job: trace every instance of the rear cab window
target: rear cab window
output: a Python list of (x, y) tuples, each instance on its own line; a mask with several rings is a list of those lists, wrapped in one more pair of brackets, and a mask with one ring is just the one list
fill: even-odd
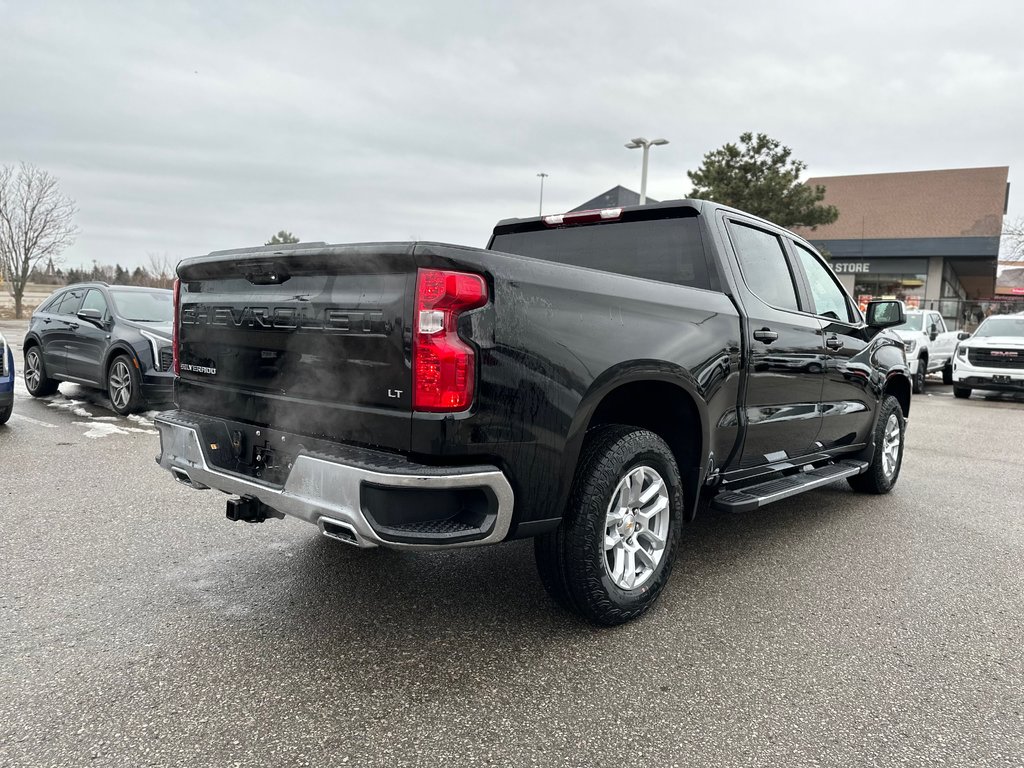
[(698, 220), (694, 215), (676, 215), (650, 219), (627, 220), (571, 226), (547, 227), (532, 221), (519, 231), (504, 231), (499, 225), (489, 247), (492, 250), (564, 264), (704, 289), (717, 289), (717, 280), (711, 276)]

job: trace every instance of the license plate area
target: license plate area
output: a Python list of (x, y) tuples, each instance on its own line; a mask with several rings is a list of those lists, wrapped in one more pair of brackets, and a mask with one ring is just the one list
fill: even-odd
[(1013, 381), (1009, 375), (995, 375), (992, 377), (994, 383), (1001, 384), (1009, 384)]

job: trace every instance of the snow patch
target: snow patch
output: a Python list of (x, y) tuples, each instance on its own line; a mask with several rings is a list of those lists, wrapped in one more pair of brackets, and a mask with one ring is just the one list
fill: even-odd
[(55, 397), (48, 398), (48, 407), (58, 408), (58, 409), (71, 411), (74, 415), (85, 418), (94, 418), (90, 412), (82, 407), (84, 401)]
[(141, 426), (148, 427), (153, 427), (154, 425), (152, 418), (147, 418), (148, 414), (153, 414), (156, 412), (148, 412), (145, 414), (130, 414), (126, 417), (132, 421), (137, 423)]
[(85, 437), (95, 439), (107, 437), (113, 435), (144, 434), (158, 434), (158, 430), (141, 429), (130, 427), (124, 427), (104, 421), (98, 421), (95, 420), (87, 422), (72, 422), (78, 426), (89, 427), (84, 434)]

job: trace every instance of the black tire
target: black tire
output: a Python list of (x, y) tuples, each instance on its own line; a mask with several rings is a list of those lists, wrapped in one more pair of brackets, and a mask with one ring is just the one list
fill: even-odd
[[(668, 581), (681, 534), (684, 511), (681, 477), (672, 451), (660, 437), (650, 431), (612, 424), (595, 429), (588, 436), (579, 461), (565, 515), (558, 530), (535, 538), (535, 553), (539, 574), (546, 589), (560, 605), (596, 624), (607, 626), (620, 624), (640, 616), (653, 604)], [(636, 589), (625, 589), (615, 582), (605, 545), (609, 511), (627, 477), (652, 472), (648, 491), (661, 481), (667, 506), (667, 528), (660, 558), (653, 567), (639, 559), (625, 561), (634, 563), (632, 577), (637, 577), (639, 569), (649, 569)], [(629, 532), (615, 531), (621, 542), (635, 546), (646, 535), (639, 523), (634, 530), (634, 513), (622, 519)], [(652, 544), (652, 550), (644, 550), (650, 559), (658, 548)], [(611, 559), (619, 562), (612, 547)]]
[(30, 395), (38, 398), (52, 395), (58, 390), (58, 382), (47, 376), (41, 348), (34, 344), (25, 350), (25, 363), (23, 374), (26, 387)]
[(948, 385), (953, 384), (953, 375), (952, 362), (948, 362), (942, 371), (942, 381), (944, 385)]
[(922, 394), (925, 390), (927, 370), (927, 357), (922, 357), (918, 359), (918, 368), (913, 377), (912, 384), (912, 388), (913, 394)]
[(972, 392), (971, 388), (960, 387), (954, 386), (953, 391), (954, 397), (961, 399), (967, 399), (971, 397)]
[(139, 409), (142, 401), (139, 372), (134, 363), (127, 355), (119, 355), (111, 361), (107, 374), (107, 392), (113, 410), (120, 415), (127, 415)]
[(13, 410), (13, 403), (6, 406), (0, 407), (0, 425), (6, 424), (12, 414)]
[[(898, 400), (890, 395), (883, 400), (873, 434), (874, 452), (871, 464), (865, 473), (848, 478), (848, 483), (855, 491), (867, 493), (880, 494), (888, 493), (894, 486), (899, 477), (904, 453), (906, 423), (902, 408)], [(897, 431), (898, 441), (895, 458), (889, 451), (888, 458), (894, 460), (894, 464), (887, 461), (886, 446), (891, 447), (892, 430), (894, 425)]]

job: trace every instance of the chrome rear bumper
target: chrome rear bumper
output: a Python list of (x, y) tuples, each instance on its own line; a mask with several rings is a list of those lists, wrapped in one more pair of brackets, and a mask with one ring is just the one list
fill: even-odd
[[(283, 486), (273, 485), (213, 466), (209, 463), (200, 438), (201, 424), (188, 422), (187, 415), (172, 411), (157, 416), (154, 420), (160, 433), (161, 453), (156, 461), (180, 482), (199, 490), (212, 488), (243, 497), (254, 498), (283, 515), (295, 517), (317, 526), (324, 535), (362, 547), (380, 546), (409, 549), (442, 549), (490, 544), (502, 541), (509, 532), (514, 502), (513, 491), (505, 476), (498, 468), (490, 466), (438, 468), (391, 460), (387, 467), (373, 468), (324, 456), (301, 453), (295, 457)], [(435, 490), (480, 489), (486, 492), (493, 508), (475, 538), (451, 543), (440, 541), (395, 541), (391, 535), (396, 529), (372, 525), (363, 508), (363, 486), (386, 490)], [(367, 451), (368, 464), (373, 464), (371, 451)]]

